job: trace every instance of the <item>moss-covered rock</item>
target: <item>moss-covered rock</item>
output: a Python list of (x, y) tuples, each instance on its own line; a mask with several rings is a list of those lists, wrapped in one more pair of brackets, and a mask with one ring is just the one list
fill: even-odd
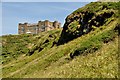
[(67, 16), (65, 23), (63, 27), (63, 30), (60, 38), (58, 42), (58, 45), (61, 44), (65, 43), (71, 40), (81, 36), (88, 33), (93, 30), (94, 30), (98, 27), (105, 25), (106, 26), (112, 21), (113, 21), (117, 18), (119, 17), (119, 9), (120, 5), (119, 7), (120, 2), (108, 2), (104, 3), (100, 2), (94, 2), (93, 4), (93, 2), (89, 4), (84, 7), (78, 9), (71, 14)]

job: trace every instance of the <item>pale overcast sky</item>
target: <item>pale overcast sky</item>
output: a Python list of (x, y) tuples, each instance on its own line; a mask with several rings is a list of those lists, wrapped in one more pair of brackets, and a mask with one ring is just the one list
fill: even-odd
[(45, 19), (52, 21), (57, 20), (62, 23), (62, 25), (64, 24), (65, 20), (65, 19), (67, 16), (68, 15), (77, 9), (91, 2), (95, 1), (97, 0), (50, 0), (48, 3), (48, 0), (2, 0), (2, 5), (1, 7), (1, 2), (0, 5), (1, 8), (2, 6), (2, 12), (1, 9), (0, 7), (0, 15), (1, 18), (2, 16), (2, 20), (0, 17), (0, 24), (3, 27), (0, 27), (0, 30), (2, 30), (0, 34), (4, 35), (9, 34), (17, 34), (18, 32), (18, 23), (22, 23), (26, 22), (31, 23), (36, 23), (40, 20), (45, 21), (43, 20), (47, 20)]

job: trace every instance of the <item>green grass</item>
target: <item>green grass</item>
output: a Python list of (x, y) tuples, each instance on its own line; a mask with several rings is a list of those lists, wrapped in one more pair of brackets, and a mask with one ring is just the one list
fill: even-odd
[(85, 6), (81, 8), (80, 8), (73, 12), (74, 15), (75, 13), (85, 11), (96, 12), (103, 11), (101, 10), (108, 9), (119, 10), (120, 8), (120, 2), (90, 2), (92, 3), (88, 4)]
[[(39, 77), (39, 75), (42, 75), (42, 77), (54, 77), (52, 78), (56, 77), (59, 78), (61, 77), (72, 78), (76, 77), (74, 78), (113, 78), (118, 77), (117, 71), (118, 67), (117, 54), (117, 39), (113, 42), (111, 42), (108, 44), (103, 45), (102, 48), (101, 48), (97, 51), (91, 54), (89, 54), (85, 56), (80, 56), (76, 58), (70, 62), (58, 67), (53, 66), (50, 68), (48, 68), (45, 72), (44, 70), (44, 74), (37, 72), (33, 73), (35, 74), (35, 77)], [(114, 64), (111, 64), (112, 63)]]
[(26, 54), (28, 52), (28, 48), (27, 45), (33, 42), (34, 44), (35, 41), (30, 38), (34, 36), (32, 35), (28, 35), (24, 34), (26, 35), (10, 35), (2, 36), (2, 55), (1, 53), (2, 57), (3, 61), (2, 60), (3, 64), (6, 64), (13, 59), (16, 59), (19, 55), (24, 54)]
[(105, 3), (101, 2), (90, 2), (92, 3), (88, 4), (85, 6), (74, 11), (74, 12), (67, 16), (66, 20), (65, 18), (66, 21), (63, 27), (65, 29), (62, 32), (61, 37), (59, 41), (59, 44), (63, 44), (69, 42), (69, 41), (74, 39), (75, 38), (79, 37), (90, 32), (92, 31), (90, 30), (96, 30), (96, 28), (102, 26), (106, 26), (113, 21), (117, 19), (115, 18), (119, 18), (120, 14), (119, 16), (119, 9), (120, 5), (119, 7), (120, 2), (105, 2), (107, 3), (103, 2)]
[[(3, 46), (2, 48), (3, 50), (1, 56), (2, 54), (3, 60), (3, 67), (2, 69), (4, 78), (118, 78), (118, 31), (114, 30), (115, 29), (118, 22), (119, 21), (117, 17), (113, 16), (113, 17), (108, 19), (105, 24), (99, 27), (93, 26), (95, 29), (91, 30), (89, 33), (73, 39), (68, 42), (61, 45), (57, 45), (57, 43), (60, 37), (61, 31), (62, 30), (55, 30), (39, 33), (41, 34), (35, 35), (25, 35), (27, 34), (19, 35), (14, 35), (2, 36), (2, 42)], [(93, 10), (97, 12), (102, 9), (100, 3), (92, 3), (87, 6), (76, 11), (75, 12), (80, 11), (84, 9), (88, 10), (90, 6), (94, 8), (89, 10), (91, 11)], [(68, 30), (72, 30), (72, 32), (75, 32), (79, 24), (77, 21), (73, 21), (69, 26), (70, 26)], [(106, 5), (111, 9), (116, 9), (115, 2), (114, 4), (108, 3), (102, 3), (103, 4), (102, 5)], [(102, 14), (102, 11), (101, 13), (98, 14)]]
[[(117, 21), (113, 21), (111, 24), (115, 23), (114, 24), (114, 25), (109, 26), (109, 28), (105, 26), (101, 26), (100, 28), (98, 28), (94, 31), (90, 32), (90, 33), (73, 40), (63, 45), (57, 46), (53, 46), (52, 48), (48, 47), (45, 47), (42, 51), (38, 52), (37, 50), (30, 56), (23, 56), (12, 63), (13, 66), (9, 65), (7, 66), (4, 66), (8, 64), (3, 65), (3, 76), (6, 77), (12, 77), (16, 78), (21, 77), (110, 77), (106, 75), (109, 75), (106, 73), (109, 73), (113, 76), (109, 76), (111, 77), (117, 77), (117, 73), (113, 72), (113, 73), (108, 72), (110, 71), (104, 69), (106, 69), (106, 68), (98, 71), (96, 75), (92, 75), (92, 74), (96, 74), (91, 70), (95, 71), (94, 70), (91, 66), (91, 68), (85, 67), (84, 63), (81, 63), (81, 66), (83, 67), (77, 69), (78, 65), (74, 66), (70, 64), (74, 61), (74, 65), (75, 64), (76, 58), (71, 61), (70, 56), (69, 56), (71, 52), (75, 52), (77, 49), (78, 51), (80, 50), (82, 51), (83, 49), (84, 54), (87, 54), (85, 59), (85, 55), (83, 55), (80, 56), (80, 60), (77, 61), (81, 61), (85, 62), (90, 61), (87, 59), (92, 57), (87, 57), (87, 56), (91, 55), (94, 56), (98, 51), (100, 55), (100, 51), (104, 45), (108, 44), (109, 43), (113, 43), (114, 45), (115, 40), (114, 38), (116, 37), (117, 39), (117, 34), (114, 30), (116, 22)], [(105, 53), (109, 53), (109, 57), (110, 56), (110, 52), (116, 52), (116, 48), (114, 48), (114, 50), (109, 52), (109, 51)], [(93, 49), (95, 49), (92, 47), (96, 47), (99, 48), (95, 51), (88, 51)], [(99, 66), (100, 64), (103, 68), (104, 66), (108, 67), (106, 63), (106, 65), (100, 63)], [(108, 39), (108, 43), (104, 43), (104, 40)], [(78, 75), (79, 71), (82, 71), (86, 74), (81, 73), (83, 72), (79, 72), (82, 74)], [(116, 63), (112, 66), (111, 66), (114, 71), (113, 66), (117, 66)], [(96, 66), (98, 65), (94, 66), (94, 62), (92, 62), (93, 65), (96, 69), (97, 70)], [(66, 72), (67, 68), (69, 69), (70, 72)], [(85, 75), (89, 72), (88, 71), (92, 72), (88, 75)], [(64, 66), (68, 64), (70, 67), (69, 68), (66, 66)], [(46, 34), (41, 37), (43, 37), (47, 35), (48, 34), (44, 33)], [(38, 38), (38, 34), (36, 38), (35, 36), (35, 39)], [(104, 57), (103, 53), (101, 57)], [(115, 58), (112, 60), (116, 61)], [(102, 74), (101, 71), (104, 73), (106, 74)], [(103, 28), (105, 28), (101, 30), (101, 27)], [(83, 48), (87, 48), (88, 52), (87, 50)], [(71, 69), (73, 70), (72, 72), (71, 74)], [(96, 57), (95, 59), (97, 59), (97, 55)], [(47, 72), (46, 74), (43, 72)], [(84, 57), (84, 59), (81, 58)], [(88, 54), (91, 53), (93, 54)], [(65, 69), (65, 74), (64, 72)], [(48, 31), (47, 33), (49, 33)], [(39, 38), (41, 39), (43, 38)], [(113, 40), (111, 40), (112, 38)], [(97, 60), (93, 60), (95, 61)], [(106, 62), (105, 60), (104, 62)], [(11, 63), (10, 61), (9, 63)], [(36, 43), (37, 45), (37, 42)], [(52, 70), (54, 71), (51, 71)], [(77, 71), (74, 71), (75, 70)], [(48, 74), (49, 73), (51, 74)]]
[[(40, 48), (40, 46), (44, 48), (47, 47), (51, 47), (53, 43), (53, 41), (56, 41), (57, 42), (59, 35), (58, 33), (60, 33), (60, 30), (56, 30), (58, 31), (51, 31), (47, 32), (47, 35), (46, 32), (43, 33), (38, 36), (40, 37), (36, 37), (39, 35), (31, 35), (27, 34), (19, 35), (10, 35), (2, 36), (2, 55), (1, 53), (2, 57), (2, 62), (3, 64), (7, 64), (8, 63), (14, 59), (16, 60), (18, 57), (19, 56), (25, 54), (29, 54), (29, 51), (34, 51), (39, 49), (36, 48)], [(49, 43), (43, 44), (47, 38), (49, 41)], [(50, 36), (48, 35), (52, 35), (52, 38), (48, 38)], [(56, 35), (53, 35), (54, 34)]]

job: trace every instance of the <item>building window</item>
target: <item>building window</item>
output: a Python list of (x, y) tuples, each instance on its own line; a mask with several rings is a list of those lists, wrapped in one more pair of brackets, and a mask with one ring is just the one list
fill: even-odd
[(45, 26), (42, 25), (41, 28), (44, 29), (45, 29)]
[(24, 27), (21, 27), (21, 31), (24, 32), (25, 31)]
[(35, 27), (34, 25), (33, 30), (37, 30), (38, 29), (36, 25)]
[(36, 27), (34, 27), (34, 30), (36, 30)]

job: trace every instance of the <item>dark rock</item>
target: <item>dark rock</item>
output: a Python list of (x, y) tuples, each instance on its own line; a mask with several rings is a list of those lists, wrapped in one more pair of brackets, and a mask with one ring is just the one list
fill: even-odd
[[(92, 26), (99, 27), (105, 24), (107, 18), (109, 18), (115, 13), (111, 11), (112, 12), (105, 12), (98, 15), (97, 16), (94, 12), (86, 11), (81, 11), (83, 12), (78, 12), (75, 14), (71, 14), (68, 16), (67, 17), (64, 25), (63, 28), (61, 35), (58, 41), (58, 44), (57, 45), (63, 44), (68, 42), (69, 41), (70, 41), (76, 38), (88, 33), (92, 30), (93, 30)], [(79, 23), (75, 25), (77, 26), (72, 26), (70, 25), (76, 22), (77, 22)], [(79, 28), (78, 26), (79, 24)]]
[(120, 35), (120, 24), (118, 23), (115, 28), (114, 30), (118, 32), (118, 35)]
[(45, 41), (43, 44), (48, 43), (50, 41), (48, 39), (46, 40)]
[(48, 36), (51, 38), (54, 36), (50, 35)]
[(39, 51), (39, 52), (43, 50), (43, 49), (45, 49), (40, 47), (38, 51)]

